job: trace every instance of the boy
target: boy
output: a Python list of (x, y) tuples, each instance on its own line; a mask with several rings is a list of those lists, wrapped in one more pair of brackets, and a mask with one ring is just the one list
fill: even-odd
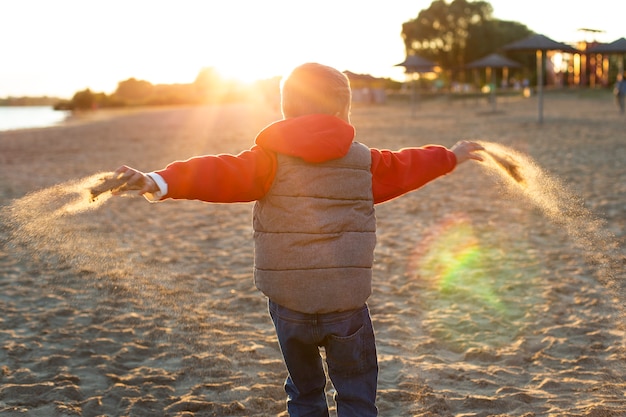
[(338, 416), (377, 416), (375, 402), (378, 368), (373, 327), (366, 302), (370, 294), (376, 229), (374, 205), (418, 188), (430, 181), (453, 170), (456, 165), (469, 159), (480, 160), (481, 145), (465, 141), (459, 142), (450, 150), (440, 146), (404, 149), (396, 152), (373, 149), (354, 141), (355, 131), (350, 122), (351, 91), (347, 77), (333, 68), (309, 62), (296, 68), (281, 84), (281, 105), (284, 119), (268, 126), (259, 133), (252, 148), (237, 155), (208, 155), (172, 163), (163, 170), (146, 174), (123, 165), (115, 172), (127, 179), (127, 189), (137, 189), (150, 200), (177, 199), (195, 199), (211, 202), (256, 202), (253, 213), (255, 251), (254, 270), (255, 285), (268, 297), (269, 308), (288, 374), (285, 384), (288, 410), (291, 416), (328, 416), (325, 389), (326, 380), (319, 348), (325, 348), (329, 376), (334, 386)]

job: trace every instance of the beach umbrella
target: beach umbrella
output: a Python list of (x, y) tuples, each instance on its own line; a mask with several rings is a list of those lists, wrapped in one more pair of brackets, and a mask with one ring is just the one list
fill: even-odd
[(508, 51), (535, 51), (537, 58), (537, 70), (538, 76), (537, 85), (538, 97), (539, 123), (543, 123), (543, 93), (544, 63), (547, 51), (558, 51), (572, 53), (579, 53), (580, 51), (570, 45), (553, 40), (541, 34), (535, 34), (526, 38), (516, 41), (504, 46), (502, 49)]
[(417, 55), (408, 55), (404, 61), (394, 66), (401, 66), (405, 67), (405, 72), (410, 73), (422, 73), (433, 72), (437, 64), (427, 59)]
[(490, 67), (494, 68), (515, 67), (520, 67), (520, 64), (497, 53), (494, 53), (487, 56), (472, 62), (466, 65), (466, 67), (471, 68), (486, 68)]
[(622, 55), (622, 59), (619, 60), (619, 64), (618, 73), (624, 73), (623, 59), (623, 55), (626, 54), (626, 38), (622, 37), (610, 43), (606, 44), (599, 44), (588, 49), (588, 53), (597, 53), (607, 55)]
[[(405, 67), (405, 73), (410, 74), (420, 74), (434, 72), (437, 64), (427, 59), (417, 55), (408, 55), (404, 61), (393, 66), (401, 66)], [(414, 77), (412, 77), (412, 88), (411, 101), (412, 115), (416, 114), (415, 113), (416, 101), (417, 103), (416, 94), (417, 96), (415, 81)]]
[(465, 65), (468, 69), (485, 69), (491, 71), (491, 81), (492, 87), (490, 92), (494, 113), (496, 110), (496, 75), (494, 69), (499, 68), (516, 68), (521, 66), (520, 64), (503, 56), (496, 53), (494, 53)]
[(616, 40), (610, 43), (606, 44), (599, 44), (589, 48), (588, 52), (594, 53), (609, 54), (614, 53), (621, 54), (626, 53), (626, 38), (622, 37), (622, 38)]

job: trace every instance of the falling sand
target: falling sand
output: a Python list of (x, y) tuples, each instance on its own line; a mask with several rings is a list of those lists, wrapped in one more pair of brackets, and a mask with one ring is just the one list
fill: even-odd
[(77, 215), (100, 208), (113, 194), (109, 192), (100, 192), (95, 196), (92, 190), (102, 184), (113, 173), (98, 173), (88, 177), (63, 183), (28, 194), (2, 209), (3, 224), (9, 229), (9, 239), (15, 248), (25, 248), (25, 256), (34, 256), (44, 259), (51, 259), (55, 262), (67, 262), (78, 269), (93, 268), (109, 269), (111, 261), (106, 261), (106, 244), (94, 231), (96, 225), (77, 227)]
[(581, 198), (568, 190), (559, 180), (547, 173), (527, 155), (500, 144), (480, 141), (487, 156), (483, 164), (484, 168), (502, 180), (509, 191), (519, 196), (541, 210), (548, 219), (562, 226), (577, 245), (585, 249), (587, 261), (594, 265), (598, 279), (613, 295), (618, 300), (625, 300), (624, 279), (619, 276), (621, 260), (619, 254), (617, 241), (606, 228), (604, 222), (588, 209)]
[(115, 175), (114, 173), (107, 173), (99, 176), (99, 182), (94, 185), (89, 189), (91, 196), (90, 202), (93, 202), (101, 195), (109, 192), (114, 193), (127, 190), (129, 189), (124, 185), (126, 185), (126, 180), (122, 174)]
[[(157, 275), (147, 266), (139, 262), (131, 249), (127, 258), (111, 255), (120, 245), (114, 237), (104, 234), (98, 222), (98, 216), (88, 215), (89, 212), (99, 209), (115, 195), (118, 198), (134, 198), (136, 194), (126, 193), (125, 181), (111, 172), (100, 172), (81, 179), (72, 180), (28, 194), (5, 207), (0, 213), (4, 226), (8, 230), (9, 242), (18, 252), (22, 251), (24, 256), (38, 258), (48, 263), (57, 264), (61, 267), (69, 266), (78, 271), (89, 271), (99, 275), (107, 275), (117, 289), (124, 288), (128, 291), (141, 287), (140, 280), (148, 274)], [(155, 305), (159, 303), (158, 289), (154, 294), (143, 294)], [(134, 277), (132, 285), (125, 283), (130, 276)], [(88, 221), (77, 217), (86, 214)]]
[[(606, 229), (603, 222), (584, 206), (582, 199), (571, 192), (553, 176), (549, 175), (527, 155), (497, 143), (478, 141), (484, 148), (485, 159), (481, 165), (490, 173), (497, 176), (506, 186), (508, 190), (540, 209), (549, 220), (563, 226), (575, 243), (586, 249), (587, 260), (596, 267), (597, 277), (601, 283), (611, 290), (616, 298), (624, 299), (624, 282), (616, 276), (621, 261), (617, 253), (618, 245), (615, 239)], [(29, 246), (50, 252), (74, 263), (87, 260), (92, 264), (99, 265), (109, 270), (114, 262), (102, 260), (102, 244), (97, 243), (98, 237), (90, 235), (88, 231), (82, 231), (80, 236), (72, 233), (72, 239), (68, 239), (66, 226), (72, 222), (71, 216), (100, 207), (114, 195), (129, 197), (134, 194), (122, 194), (129, 189), (121, 176), (111, 172), (100, 172), (84, 178), (70, 181), (32, 193), (14, 202), (7, 209), (5, 215), (9, 220), (5, 223), (13, 226), (13, 239)]]
[[(113, 195), (134, 196), (122, 193), (127, 190), (124, 179), (112, 172), (101, 172), (78, 180), (74, 180), (32, 193), (14, 202), (7, 210), (9, 221), (5, 223), (13, 226), (13, 239), (36, 249), (39, 254), (54, 254), (55, 259), (64, 259), (76, 266), (87, 263), (92, 268), (99, 268), (104, 272), (125, 270), (124, 275), (137, 275), (136, 271), (130, 271), (120, 267), (124, 261), (107, 258), (103, 253), (104, 242), (98, 242), (98, 237), (86, 231), (73, 232), (68, 236), (69, 225), (72, 221), (71, 216), (101, 207)], [(575, 243), (586, 249), (587, 261), (594, 265), (598, 280), (619, 300), (625, 298), (623, 280), (617, 276), (621, 259), (618, 253), (618, 244), (604, 226), (603, 222), (584, 206), (582, 199), (571, 192), (553, 176), (549, 175), (527, 155), (497, 143), (478, 141), (484, 148), (485, 159), (481, 166), (501, 180), (509, 191), (517, 195), (541, 210), (548, 219), (562, 226)], [(153, 293), (152, 298), (161, 298)]]

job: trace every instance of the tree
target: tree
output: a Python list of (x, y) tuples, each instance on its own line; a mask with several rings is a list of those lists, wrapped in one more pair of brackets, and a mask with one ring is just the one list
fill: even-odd
[(465, 63), (470, 62), (485, 56), (496, 51), (505, 45), (526, 37), (530, 35), (532, 31), (522, 24), (518, 22), (495, 20), (489, 20), (480, 25), (472, 26), (469, 31), (466, 48), (465, 57)]
[(92, 93), (90, 89), (88, 89), (75, 93), (71, 101), (72, 107), (71, 105), (72, 110), (76, 109), (77, 110), (82, 110), (93, 109), (96, 103), (94, 94)]
[(430, 8), (420, 11), (417, 18), (403, 24), (402, 33), (407, 53), (413, 52), (435, 61), (444, 67), (451, 69), (462, 66), (464, 62), (464, 54), (470, 30), (472, 26), (480, 25), (490, 18), (493, 10), (490, 4), (484, 1), (472, 2), (465, 0), (454, 0), (449, 4), (444, 0), (436, 0), (431, 3)]
[(486, 1), (470, 2), (466, 0), (454, 0), (449, 4), (444, 0), (436, 0), (431, 3), (430, 7), (419, 12), (417, 18), (404, 23), (402, 29), (402, 33), (407, 54), (415, 53), (436, 62), (442, 67), (455, 73), (460, 72), (467, 63), (492, 53), (502, 46), (515, 40), (521, 39), (532, 32), (525, 26), (516, 22), (501, 21), (493, 18), (493, 7)]
[(128, 78), (130, 79), (118, 83), (118, 87), (114, 94), (118, 98), (130, 102), (145, 102), (153, 93), (154, 87), (150, 82), (133, 78)]

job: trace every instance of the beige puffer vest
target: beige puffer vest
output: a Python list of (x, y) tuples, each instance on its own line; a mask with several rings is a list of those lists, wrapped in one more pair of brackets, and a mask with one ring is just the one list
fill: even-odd
[(376, 240), (376, 222), (372, 196), (371, 163), (370, 151), (365, 145), (354, 142), (345, 157), (317, 164), (308, 163), (300, 159), (279, 154), (276, 177), (267, 195), (255, 204), (253, 220), (255, 248), (255, 266), (254, 275), (257, 288), (273, 301), (292, 310), (308, 313), (321, 313), (341, 311), (361, 307), (367, 300), (371, 292), (372, 265)]

